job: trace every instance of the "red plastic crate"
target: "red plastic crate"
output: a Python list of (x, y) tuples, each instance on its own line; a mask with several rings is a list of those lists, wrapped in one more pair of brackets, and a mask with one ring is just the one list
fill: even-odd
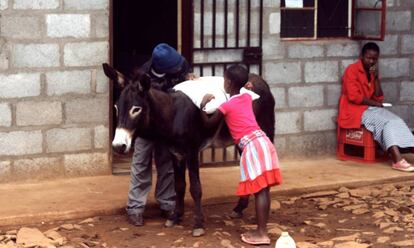
[[(341, 160), (349, 160), (366, 163), (375, 163), (375, 162), (387, 160), (387, 156), (386, 152), (383, 152), (373, 138), (372, 133), (365, 128), (364, 127), (356, 129), (346, 129), (338, 127), (337, 134), (337, 158)], [(358, 153), (362, 154), (360, 156), (355, 154), (347, 154), (345, 147), (350, 146), (355, 149), (363, 149)]]

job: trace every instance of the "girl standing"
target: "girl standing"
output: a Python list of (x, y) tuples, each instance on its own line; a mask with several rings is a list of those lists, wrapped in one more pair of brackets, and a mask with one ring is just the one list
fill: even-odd
[[(234, 141), (242, 151), (240, 163), (241, 180), (237, 189), (237, 196), (247, 196), (251, 194), (255, 194), (255, 206), (257, 223), (258, 225), (256, 230), (244, 233), (240, 236), (243, 242), (254, 245), (266, 244), (270, 244), (270, 239), (267, 233), (267, 224), (270, 206), (270, 200), (269, 187), (280, 184), (282, 180), (279, 168), (278, 157), (275, 148), (264, 132), (260, 128), (254, 116), (252, 101), (252, 97), (247, 93), (240, 93), (240, 89), (248, 82), (248, 73), (246, 69), (239, 65), (228, 67), (224, 74), (224, 89), (230, 95), (230, 99), (224, 103), (212, 114), (208, 115), (203, 111), (201, 111), (204, 122), (207, 127), (211, 127), (217, 125), (223, 117), (226, 122)], [(214, 98), (214, 95), (206, 94), (203, 99), (200, 107), (203, 109), (208, 102)]]

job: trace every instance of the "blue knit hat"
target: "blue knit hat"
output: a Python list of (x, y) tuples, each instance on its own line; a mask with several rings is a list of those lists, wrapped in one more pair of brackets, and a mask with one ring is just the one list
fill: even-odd
[(153, 50), (152, 57), (152, 66), (155, 71), (159, 73), (175, 73), (180, 70), (182, 65), (184, 61), (184, 58), (173, 48), (167, 44), (163, 43), (159, 43)]

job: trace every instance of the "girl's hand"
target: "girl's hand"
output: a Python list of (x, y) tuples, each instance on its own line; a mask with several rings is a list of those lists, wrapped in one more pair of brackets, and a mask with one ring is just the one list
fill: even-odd
[(200, 103), (200, 108), (203, 109), (207, 103), (211, 101), (211, 100), (215, 98), (214, 95), (210, 94), (206, 94), (203, 98), (201, 104)]

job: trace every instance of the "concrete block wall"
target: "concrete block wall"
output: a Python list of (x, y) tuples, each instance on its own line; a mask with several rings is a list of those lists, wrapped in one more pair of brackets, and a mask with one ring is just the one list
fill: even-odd
[(109, 102), (108, 81), (101, 68), (101, 64), (109, 61), (109, 0), (0, 0), (0, 172), (0, 182), (45, 179), (62, 177), (106, 174), (111, 173), (109, 159)]
[[(365, 41), (356, 41), (348, 39), (338, 39), (303, 41), (281, 41), (280, 36), (280, 0), (264, 0), (263, 41), (263, 69), (262, 76), (270, 85), (276, 100), (276, 134), (275, 143), (280, 154), (287, 157), (298, 156), (317, 156), (335, 153), (336, 145), (336, 124), (334, 120), (337, 115), (337, 105), (341, 90), (341, 78), (344, 71), (347, 66), (357, 60), (361, 48)], [(381, 47), (380, 70), (386, 101), (394, 104), (391, 110), (398, 114), (408, 123), (410, 127), (414, 129), (414, 1), (394, 0), (387, 0), (386, 33), (385, 40), (377, 42)], [(206, 14), (205, 30), (210, 30), (209, 23), (212, 15)], [(255, 3), (259, 1), (252, 1), (252, 17), (257, 11)], [(197, 30), (195, 30), (195, 45), (199, 43)], [(197, 19), (199, 10), (196, 5), (196, 19), (195, 26), (199, 25)], [(199, 61), (208, 61), (208, 55), (204, 55)], [(241, 9), (240, 14), (241, 20), (245, 13)], [(205, 45), (210, 45), (211, 41), (207, 38)], [(233, 38), (234, 33), (230, 33), (229, 39)], [(219, 6), (217, 16), (221, 11)], [(221, 0), (216, 4), (220, 6)]]

